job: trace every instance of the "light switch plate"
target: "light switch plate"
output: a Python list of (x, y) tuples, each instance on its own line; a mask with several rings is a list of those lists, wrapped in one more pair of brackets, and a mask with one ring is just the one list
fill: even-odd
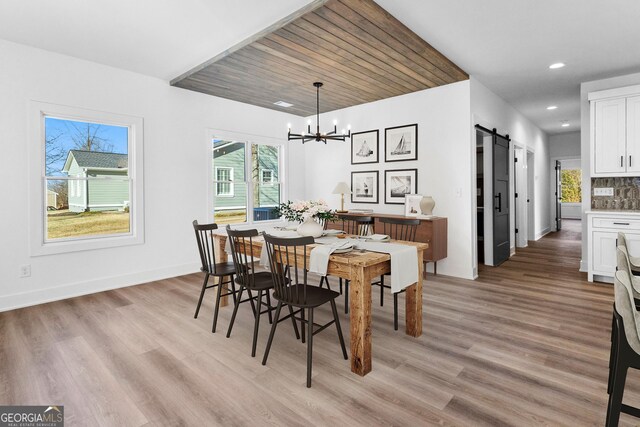
[(613, 196), (614, 194), (613, 188), (609, 187), (605, 188), (594, 188), (594, 196)]

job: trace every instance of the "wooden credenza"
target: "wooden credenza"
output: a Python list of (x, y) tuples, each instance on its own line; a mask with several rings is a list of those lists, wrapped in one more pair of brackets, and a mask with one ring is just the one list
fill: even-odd
[[(437, 274), (437, 262), (447, 257), (447, 232), (448, 222), (446, 217), (434, 217), (429, 219), (418, 218), (421, 222), (417, 230), (416, 241), (430, 244), (429, 248), (424, 251), (424, 262), (434, 262), (434, 273)], [(369, 216), (375, 218), (374, 232), (382, 232), (383, 228), (382, 224), (379, 224), (379, 218), (391, 218), (414, 219), (416, 218), (400, 215), (371, 213), (346, 213), (343, 215), (358, 216)], [(328, 223), (328, 228), (337, 229), (341, 229), (341, 221)]]

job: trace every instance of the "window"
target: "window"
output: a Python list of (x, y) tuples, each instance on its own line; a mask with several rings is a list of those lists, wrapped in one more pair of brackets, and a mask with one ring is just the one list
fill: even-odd
[(213, 174), (214, 194), (213, 205), (214, 221), (219, 224), (248, 223), (279, 219), (275, 212), (275, 207), (281, 202), (281, 191), (282, 183), (279, 179), (282, 159), (281, 155), (282, 149), (281, 145), (235, 141), (213, 138)]
[(216, 167), (216, 195), (224, 197), (234, 197), (233, 178), (233, 168), (229, 167)]
[(561, 203), (582, 203), (581, 192), (582, 169), (561, 169)]
[(260, 171), (260, 183), (264, 185), (272, 185), (273, 183), (273, 171), (269, 169), (264, 169)]
[(33, 130), (35, 141), (31, 153), (33, 160), (30, 164), (30, 172), (34, 178), (32, 194), (44, 201), (33, 204), (42, 208), (33, 210), (31, 221), (32, 236), (31, 251), (33, 255), (41, 255), (139, 243), (143, 243), (142, 210), (142, 119), (133, 117), (33, 102), (33, 115), (38, 128)]

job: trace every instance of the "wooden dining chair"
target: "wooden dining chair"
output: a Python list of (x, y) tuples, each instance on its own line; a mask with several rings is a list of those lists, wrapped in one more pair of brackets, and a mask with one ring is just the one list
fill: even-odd
[[(389, 235), (391, 239), (396, 240), (415, 242), (416, 238), (417, 228), (420, 224), (420, 219), (390, 218), (383, 217), (378, 219), (382, 226), (382, 230), (377, 230), (383, 234)], [(383, 306), (384, 302), (384, 289), (391, 289), (390, 285), (385, 284), (385, 277), (389, 277), (389, 274), (380, 276), (380, 281), (373, 282), (372, 285), (380, 286), (380, 306)], [(394, 305), (394, 329), (398, 331), (398, 293), (393, 293)]]
[[(205, 276), (195, 313), (194, 318), (198, 317), (199, 312), (203, 299), (206, 290), (214, 287), (218, 287), (215, 305), (212, 330), (215, 334), (219, 308), (221, 297), (232, 295), (235, 304), (236, 301), (236, 289), (234, 281), (234, 277), (236, 273), (234, 262), (216, 262), (216, 245), (212, 231), (218, 229), (218, 225), (214, 223), (206, 224), (198, 224), (197, 219), (192, 222), (195, 233), (201, 262), (201, 271), (205, 273)], [(224, 293), (221, 292), (224, 284), (231, 284), (231, 290)], [(209, 278), (212, 276), (219, 282), (208, 285)], [(229, 278), (229, 281), (224, 281), (225, 276)]]
[[(374, 218), (370, 216), (350, 215), (338, 215), (338, 221), (340, 221), (342, 230), (347, 234), (359, 236), (366, 236), (374, 233)], [(349, 313), (349, 280), (344, 280), (344, 285), (345, 305), (344, 312)], [(343, 294), (343, 279), (339, 277), (339, 288), (340, 294)]]
[[(273, 279), (275, 291), (273, 295), (278, 302), (262, 364), (266, 364), (277, 326), (280, 321), (290, 317), (300, 320), (302, 327), (302, 341), (307, 340), (307, 387), (311, 387), (313, 336), (322, 331), (332, 324), (336, 325), (338, 336), (344, 359), (348, 358), (337, 311), (335, 299), (339, 296), (338, 292), (308, 284), (308, 245), (314, 244), (314, 239), (310, 237), (288, 238), (280, 238), (264, 234), (265, 245), (268, 252), (269, 264)], [(334, 319), (323, 325), (315, 324), (314, 319), (314, 310), (326, 303), (330, 303)], [(283, 304), (297, 309), (281, 320), (280, 314)], [(290, 266), (286, 270), (284, 266)], [(307, 331), (305, 335), (305, 323)], [(299, 318), (294, 315), (300, 314)]]

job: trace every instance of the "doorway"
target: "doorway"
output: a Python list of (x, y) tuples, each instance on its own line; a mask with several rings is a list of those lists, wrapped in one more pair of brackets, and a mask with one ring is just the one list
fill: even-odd
[(515, 244), (516, 248), (520, 248), (527, 247), (528, 243), (527, 220), (527, 211), (528, 205), (526, 200), (528, 192), (527, 187), (526, 148), (524, 146), (520, 146), (516, 143), (514, 147), (514, 204)]
[(551, 231), (561, 231), (567, 220), (572, 220), (581, 219), (582, 209), (582, 172), (581, 159), (574, 157), (555, 157), (551, 159), (550, 193), (551, 211)]
[(511, 178), (512, 158), (509, 135), (504, 136), (497, 133), (496, 129), (490, 130), (476, 124), (476, 156), (477, 232), (477, 246), (478, 262), (495, 267), (510, 258), (511, 250), (512, 221), (511, 217)]
[(533, 152), (527, 151), (527, 194), (526, 200), (527, 204), (527, 238), (529, 241), (536, 240), (535, 231), (535, 156)]

